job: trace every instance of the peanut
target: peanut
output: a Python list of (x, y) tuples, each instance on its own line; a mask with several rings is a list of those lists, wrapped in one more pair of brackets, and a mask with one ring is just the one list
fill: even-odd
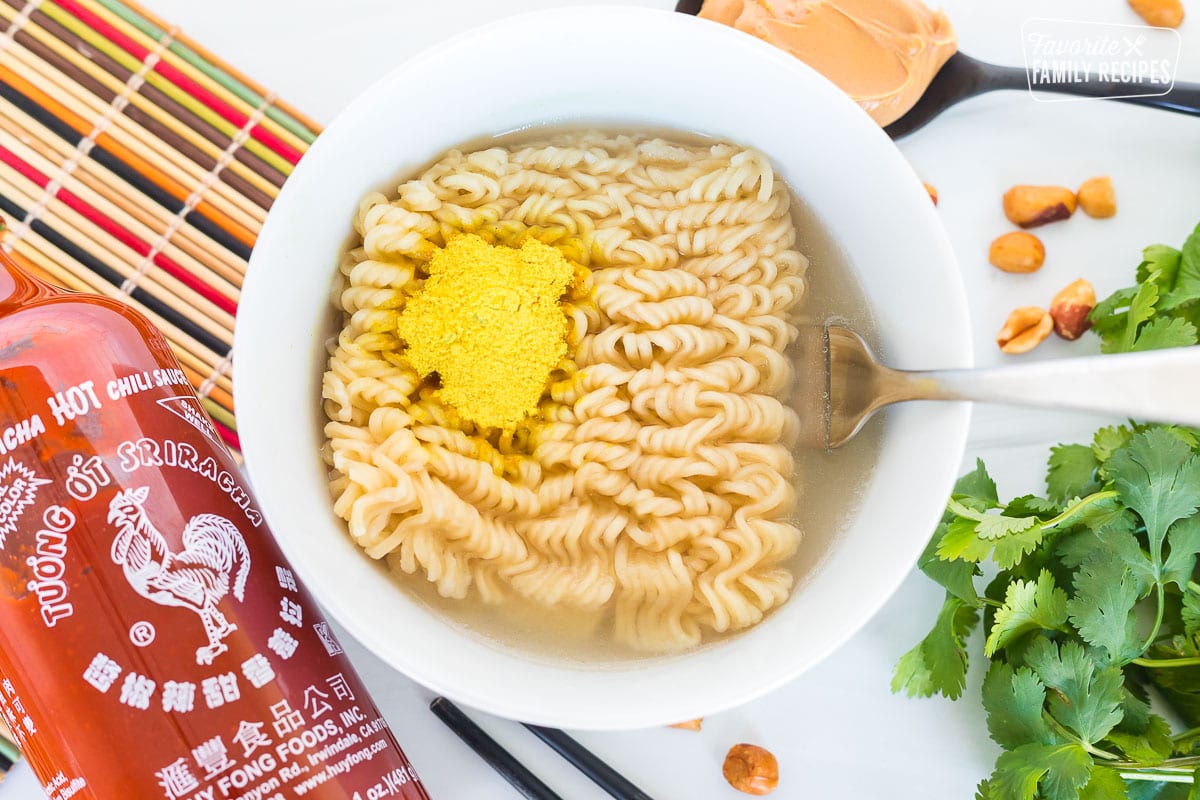
[(1176, 28), (1182, 23), (1184, 16), (1184, 10), (1182, 0), (1129, 0), (1129, 4), (1136, 13), (1140, 15), (1147, 24), (1154, 26)]
[(1003, 208), (1008, 219), (1022, 228), (1029, 228), (1068, 218), (1074, 213), (1077, 201), (1074, 192), (1066, 188), (1057, 186), (1041, 186), (1019, 185), (1011, 188), (1003, 195)]
[(1084, 182), (1077, 191), (1077, 198), (1079, 206), (1088, 216), (1095, 218), (1106, 218), (1114, 216), (1117, 210), (1115, 194), (1111, 178), (1106, 176), (1093, 178)]
[(1035, 306), (1017, 308), (1009, 316), (996, 339), (1001, 351), (1007, 354), (1020, 354), (1032, 350), (1048, 337), (1054, 326), (1053, 319), (1047, 311)]
[(690, 720), (670, 725), (669, 727), (686, 730), (699, 731), (702, 729), (703, 718), (699, 718)]
[(935, 206), (938, 206), (939, 194), (937, 188), (931, 184), (925, 182), (923, 185), (932, 201)]
[(989, 260), (992, 265), (1003, 271), (1013, 273), (1030, 273), (1042, 268), (1045, 258), (1045, 249), (1043, 243), (1035, 235), (1022, 231), (1014, 231), (999, 237), (992, 242), (989, 252)]
[(733, 788), (750, 795), (767, 795), (778, 787), (778, 764), (776, 758), (770, 751), (755, 745), (741, 743), (733, 746), (728, 752), (725, 758), (722, 771), (725, 778)]
[(1085, 279), (1078, 279), (1067, 286), (1054, 297), (1049, 312), (1054, 324), (1054, 329), (1059, 336), (1068, 340), (1075, 340), (1091, 327), (1090, 314), (1096, 303), (1096, 296), (1093, 286)]

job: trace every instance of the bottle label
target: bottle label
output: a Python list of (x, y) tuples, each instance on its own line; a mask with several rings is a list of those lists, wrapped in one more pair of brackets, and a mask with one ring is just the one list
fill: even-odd
[(0, 684), (0, 713), (20, 740), (51, 798), (131, 796), (172, 800), (427, 797), (333, 635), (273, 541), (260, 512), (182, 370), (170, 368), (105, 373), (22, 401), (26, 414), (0, 424), (0, 621), (6, 678)]

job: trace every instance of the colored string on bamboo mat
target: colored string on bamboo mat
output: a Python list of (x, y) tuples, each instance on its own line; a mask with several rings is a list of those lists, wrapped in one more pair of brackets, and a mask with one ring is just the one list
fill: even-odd
[(319, 127), (148, 11), (122, 0), (0, 0), (0, 211), (11, 223), (0, 245), (32, 272), (64, 288), (95, 293), (130, 302), (162, 329), (228, 446), (239, 450), (231, 376), (234, 319), (249, 255), (267, 212), (288, 175), (316, 137)]

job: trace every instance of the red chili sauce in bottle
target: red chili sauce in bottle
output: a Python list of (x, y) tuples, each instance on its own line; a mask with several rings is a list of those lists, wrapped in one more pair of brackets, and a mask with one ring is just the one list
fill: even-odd
[(284, 559), (239, 471), (161, 334), (138, 312), (111, 299), (60, 292), (26, 274), (5, 255), (0, 255), (0, 676), (0, 708), (50, 799), (195, 800), (313, 798), (320, 800), (428, 799), (426, 792), (318, 609)]

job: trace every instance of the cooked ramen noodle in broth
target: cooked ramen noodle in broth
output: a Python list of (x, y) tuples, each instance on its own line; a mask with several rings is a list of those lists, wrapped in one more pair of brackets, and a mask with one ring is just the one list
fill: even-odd
[[(353, 223), (360, 242), (341, 262), (334, 302), (343, 313), (322, 386), (335, 509), (360, 547), (401, 575), (424, 577), (445, 597), (574, 613), (618, 641), (644, 651), (667, 652), (691, 648), (712, 635), (748, 628), (787, 599), (795, 578), (787, 566), (802, 538), (795, 521), (794, 440), (799, 422), (784, 400), (793, 376), (784, 351), (796, 336), (793, 313), (805, 290), (806, 259), (797, 249), (788, 189), (762, 153), (727, 143), (688, 143), (591, 131), (554, 135), (539, 142), (448, 153), (390, 197), (376, 193), (363, 198)], [(565, 353), (554, 366), (533, 412), (509, 425), (487, 428), (448, 404), (439, 373), (419, 370), (397, 320), (432, 286), (431, 261), (470, 233), (497, 247), (521, 248), (530, 238), (556, 249), (582, 276), (561, 302)]]

